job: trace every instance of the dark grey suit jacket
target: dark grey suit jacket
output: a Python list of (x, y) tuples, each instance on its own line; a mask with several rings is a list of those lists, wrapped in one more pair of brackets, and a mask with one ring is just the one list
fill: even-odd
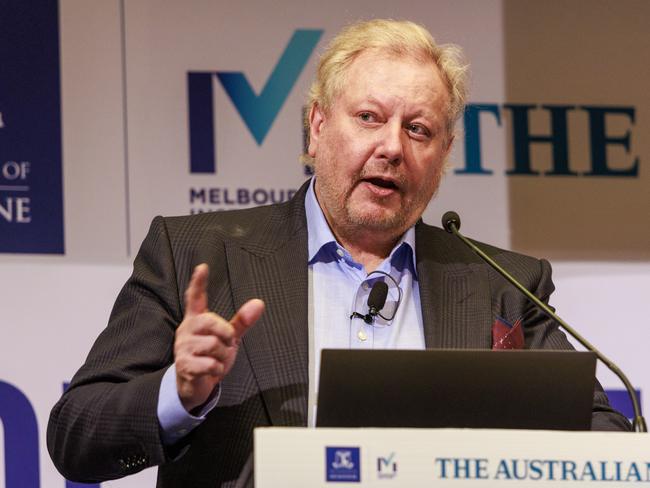
[[(307, 316), (308, 294), (306, 221), (304, 207), (305, 185), (289, 203), (239, 211), (202, 214), (188, 217), (156, 218), (134, 262), (134, 271), (117, 299), (107, 328), (98, 338), (87, 359), (73, 379), (70, 388), (52, 410), (47, 434), (48, 448), (56, 467), (69, 479), (90, 482), (121, 477), (159, 464), (158, 487), (200, 487), (235, 486), (252, 450), (252, 430), (258, 426), (301, 426), (307, 422), (308, 344)], [(426, 348), (491, 348), (491, 325), (497, 315), (512, 321), (522, 317), (528, 348), (569, 349), (565, 336), (516, 291), (447, 232), (420, 222), (416, 227), (416, 254)], [(219, 403), (202, 425), (171, 449), (161, 443), (157, 415), (158, 392), (162, 376), (173, 360), (173, 335), (184, 314), (183, 294), (195, 265), (205, 262), (211, 267), (208, 291), (210, 309), (228, 318), (247, 300), (256, 297), (264, 300), (268, 308), (258, 323), (246, 334), (232, 372), (224, 379)], [(541, 299), (547, 300), (553, 289), (549, 263), (484, 245), (485, 249)], [(600, 388), (595, 394), (593, 428), (619, 430), (630, 429), (625, 419), (610, 409)]]

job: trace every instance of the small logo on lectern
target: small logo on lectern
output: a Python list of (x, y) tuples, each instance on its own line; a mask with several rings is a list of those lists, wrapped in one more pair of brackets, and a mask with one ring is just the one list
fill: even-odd
[(326, 482), (360, 482), (360, 447), (326, 447)]
[(396, 456), (394, 452), (387, 457), (377, 457), (377, 474), (378, 478), (385, 479), (389, 479), (394, 478), (397, 474), (397, 465)]

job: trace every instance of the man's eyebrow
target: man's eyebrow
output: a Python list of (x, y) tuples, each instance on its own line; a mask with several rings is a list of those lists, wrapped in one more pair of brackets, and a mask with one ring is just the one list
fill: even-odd
[(413, 119), (421, 117), (425, 119), (429, 122), (435, 125), (439, 124), (442, 119), (442, 117), (438, 114), (436, 110), (428, 109), (419, 109), (408, 114), (409, 118)]
[(436, 114), (434, 110), (420, 109), (413, 111), (412, 114), (414, 116), (421, 116), (435, 118)]
[[(428, 108), (419, 108), (412, 112), (408, 113), (409, 118), (413, 118), (422, 117), (434, 123), (439, 123), (441, 119), (442, 119), (434, 108)], [(374, 95), (367, 94), (361, 98), (360, 103), (366, 103), (378, 106), (378, 107), (382, 108), (387, 105)]]
[(371, 103), (380, 106), (384, 106), (384, 103), (383, 103), (377, 98), (371, 95), (368, 95), (364, 97), (363, 102)]

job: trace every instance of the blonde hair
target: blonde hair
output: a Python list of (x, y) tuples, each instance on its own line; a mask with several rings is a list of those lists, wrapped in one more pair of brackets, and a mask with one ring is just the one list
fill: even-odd
[[(308, 106), (305, 112), (305, 126), (309, 138), (309, 113), (315, 104), (327, 113), (336, 97), (343, 89), (347, 70), (354, 60), (363, 52), (369, 50), (383, 51), (398, 56), (410, 56), (422, 62), (432, 61), (440, 72), (442, 78), (448, 89), (449, 99), (447, 122), (447, 133), (451, 137), (455, 123), (464, 109), (467, 95), (467, 65), (462, 62), (462, 51), (458, 46), (450, 44), (437, 44), (429, 32), (422, 26), (413, 22), (387, 19), (376, 19), (354, 23), (344, 28), (330, 43), (320, 58), (316, 75), (308, 94)], [(314, 163), (309, 156), (302, 156), (306, 163)]]

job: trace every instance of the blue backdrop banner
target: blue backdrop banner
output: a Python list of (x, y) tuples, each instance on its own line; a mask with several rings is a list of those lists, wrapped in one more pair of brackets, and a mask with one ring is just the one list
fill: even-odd
[(0, 253), (41, 253), (64, 254), (60, 85), (58, 5), (56, 0), (33, 2), (15, 2), (0, 0), (2, 14), (0, 18), (0, 147)]

